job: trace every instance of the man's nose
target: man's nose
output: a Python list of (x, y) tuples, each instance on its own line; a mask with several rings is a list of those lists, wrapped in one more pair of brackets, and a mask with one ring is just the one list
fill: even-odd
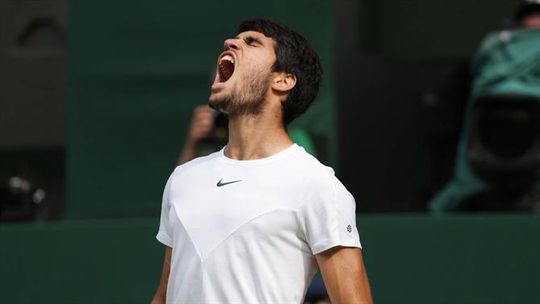
[(239, 45), (237, 39), (233, 39), (231, 38), (224, 41), (224, 48), (225, 50), (232, 49), (238, 50), (239, 49)]

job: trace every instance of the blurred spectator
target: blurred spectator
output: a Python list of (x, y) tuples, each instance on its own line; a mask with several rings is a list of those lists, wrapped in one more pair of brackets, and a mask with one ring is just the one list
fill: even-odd
[(226, 144), (227, 138), (227, 132), (226, 127), (223, 123), (223, 118), (220, 116), (218, 121), (218, 113), (205, 104), (195, 107), (184, 146), (179, 158), (178, 163), (179, 165), (189, 161), (197, 157), (211, 153), (218, 150)]
[(513, 18), (514, 23), (516, 27), (523, 28), (540, 28), (540, 0), (524, 0), (517, 8)]
[(465, 114), (465, 124), (458, 150), (454, 178), (430, 203), (430, 210), (434, 213), (453, 211), (520, 210), (540, 210), (540, 204), (540, 107), (540, 0), (528, 0), (521, 3), (515, 11), (512, 28), (491, 33), (487, 35), (471, 62), (472, 88)]

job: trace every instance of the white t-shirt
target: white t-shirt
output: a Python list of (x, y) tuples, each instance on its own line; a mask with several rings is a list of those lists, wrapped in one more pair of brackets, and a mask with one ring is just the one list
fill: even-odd
[(168, 180), (164, 191), (160, 227), (156, 239), (172, 248), (171, 268), (167, 290), (167, 303), (302, 303), (307, 288), (317, 268), (314, 255), (336, 246), (361, 247), (355, 223), (355, 200), (336, 177), (332, 169), (323, 165), (298, 145), (294, 144), (288, 148), (267, 158), (243, 161), (227, 158), (222, 150), (205, 157), (201, 157), (176, 168)]

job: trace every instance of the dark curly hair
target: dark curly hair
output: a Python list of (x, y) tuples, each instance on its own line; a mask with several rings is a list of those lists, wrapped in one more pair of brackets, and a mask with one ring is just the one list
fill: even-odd
[(275, 47), (276, 61), (272, 67), (272, 71), (286, 72), (295, 75), (297, 81), (295, 86), (290, 92), (286, 101), (282, 103), (283, 117), (283, 124), (287, 125), (306, 111), (317, 95), (320, 87), (322, 76), (322, 66), (318, 55), (310, 45), (306, 39), (298, 33), (271, 19), (263, 17), (245, 20), (238, 26), (238, 33), (249, 31), (254, 31), (259, 32), (273, 39), (276, 43)]

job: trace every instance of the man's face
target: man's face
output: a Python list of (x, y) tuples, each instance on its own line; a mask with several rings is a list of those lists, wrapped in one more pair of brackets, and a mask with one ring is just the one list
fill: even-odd
[(218, 58), (216, 73), (209, 100), (210, 106), (231, 116), (238, 115), (256, 115), (260, 113), (264, 105), (265, 98), (270, 86), (272, 72), (271, 70), (276, 58), (274, 47), (275, 41), (261, 33), (253, 31), (247, 31), (239, 34), (236, 38), (228, 39), (224, 42), (224, 51)]
[(521, 21), (521, 26), (525, 28), (540, 28), (540, 13), (536, 13), (526, 17), (522, 20)]

